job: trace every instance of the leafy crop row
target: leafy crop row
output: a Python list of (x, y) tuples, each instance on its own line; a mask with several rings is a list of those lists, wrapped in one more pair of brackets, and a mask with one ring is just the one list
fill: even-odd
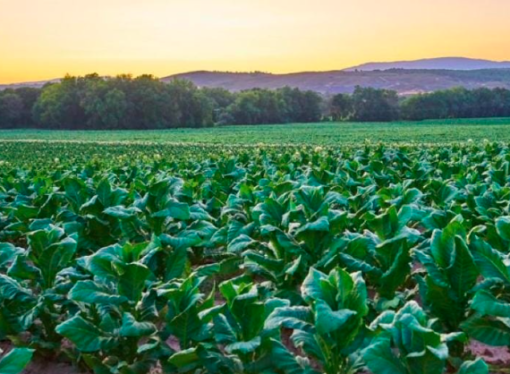
[[(15, 155), (0, 170), (0, 339), (18, 347), (0, 361), (0, 373), (19, 373), (32, 356), (65, 361), (97, 373), (145, 374), (154, 368), (166, 373), (366, 373), (383, 374), (488, 373), (491, 366), (471, 354), (470, 345), (474, 340), (493, 347), (510, 347), (510, 153), (507, 145), (494, 143), (428, 147), (367, 145), (359, 148), (223, 147), (176, 146), (168, 154), (147, 146), (144, 153), (135, 145), (130, 152), (86, 160), (88, 155), (63, 143), (51, 156), (58, 160), (39, 160), (32, 154), (32, 163), (18, 168)], [(96, 151), (93, 144), (76, 146)]]

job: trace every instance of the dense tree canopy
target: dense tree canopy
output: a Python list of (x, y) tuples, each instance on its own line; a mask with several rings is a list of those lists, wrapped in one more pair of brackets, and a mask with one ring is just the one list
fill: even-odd
[(95, 74), (82, 77), (67, 76), (58, 83), (49, 84), (40, 90), (34, 89), (4, 90), (0, 92), (0, 128), (33, 127), (56, 129), (161, 129), (183, 127), (203, 127), (224, 124), (249, 124), (303, 122), (316, 122), (321, 120), (322, 113), (321, 108), (322, 98), (312, 91), (304, 92), (297, 89), (285, 88), (276, 91), (256, 89), (235, 93), (222, 89), (198, 88), (189, 81), (176, 79), (166, 84), (153, 76), (145, 75), (136, 78), (126, 75), (106, 79)]
[(471, 91), (463, 88), (457, 88), (446, 90), (412, 96), (404, 100), (401, 105), (402, 117), (405, 119), (413, 120), (453, 118), (470, 118), (503, 117), (510, 116), (510, 91), (505, 89), (498, 88), (494, 89), (482, 88), (476, 89)]
[(375, 121), (391, 121), (399, 119), (399, 98), (395, 91), (371, 88), (364, 88), (357, 86), (352, 95), (340, 94), (333, 97), (330, 104), (330, 112), (332, 117), (336, 120), (347, 120), (368, 122)]
[(462, 88), (456, 88), (428, 93), (413, 95), (401, 98), (393, 91), (357, 87), (352, 95), (344, 94), (339, 94), (332, 97), (329, 103), (329, 115), (333, 120), (368, 121), (390, 121), (399, 119), (416, 121), (428, 119), (471, 118), (500, 117), (510, 117), (510, 90), (499, 88), (492, 89), (484, 88), (469, 90)]
[(352, 121), (380, 121), (491, 117), (510, 117), (510, 91), (502, 88), (491, 89), (483, 88), (472, 90), (458, 88), (404, 97), (399, 97), (395, 91), (370, 88), (356, 87), (353, 94), (339, 94), (332, 97), (324, 97), (314, 92), (287, 87), (275, 90), (259, 89), (232, 92), (219, 88), (199, 88), (189, 81), (178, 79), (165, 83), (150, 75), (145, 75), (134, 78), (128, 75), (106, 78), (93, 74), (82, 77), (67, 76), (58, 83), (49, 84), (41, 89), (28, 88), (0, 90), (0, 128), (95, 129), (163, 129), (183, 127), (197, 128), (218, 125), (288, 123), (297, 122), (317, 122), (323, 120)]
[(21, 88), (14, 90), (11, 89), (0, 91), (0, 127), (6, 128), (27, 127), (33, 127), (34, 123), (32, 113), (32, 109), (40, 94), (40, 90), (33, 88)]

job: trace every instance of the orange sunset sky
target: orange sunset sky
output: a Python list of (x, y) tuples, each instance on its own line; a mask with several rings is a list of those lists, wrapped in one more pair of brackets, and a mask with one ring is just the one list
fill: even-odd
[(160, 77), (193, 70), (209, 70), (289, 72), (308, 70), (328, 70), (339, 69), (369, 61), (388, 61), (447, 56), (459, 56), (510, 61), (510, 0), (222, 0), (0, 0), (0, 83), (41, 80), (61, 77), (66, 73), (78, 75), (94, 72), (104, 75), (150, 73)]

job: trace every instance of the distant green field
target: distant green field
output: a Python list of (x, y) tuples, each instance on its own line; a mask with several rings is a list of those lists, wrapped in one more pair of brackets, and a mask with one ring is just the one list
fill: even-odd
[(269, 144), (298, 144), (321, 145), (350, 144), (363, 142), (367, 140), (374, 142), (390, 142), (443, 143), (487, 140), (494, 141), (510, 141), (510, 118), (491, 119), (441, 120), (417, 122), (371, 123), (323, 123), (249, 126), (234, 126), (200, 129), (149, 130), (131, 131), (67, 131), (45, 130), (0, 130), (0, 140), (26, 140), (100, 142), (147, 142), (170, 143), (197, 143), (234, 145), (243, 144), (248, 145), (260, 143)]

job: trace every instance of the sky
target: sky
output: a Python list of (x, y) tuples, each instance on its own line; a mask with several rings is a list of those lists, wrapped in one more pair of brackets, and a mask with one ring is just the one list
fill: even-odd
[(510, 60), (510, 0), (0, 0), (0, 84), (60, 78), (66, 74), (81, 75), (96, 72), (101, 75), (132, 74), (153, 74), (159, 77), (196, 70), (287, 72), (337, 70), (362, 63), (453, 56), (505, 60)]

